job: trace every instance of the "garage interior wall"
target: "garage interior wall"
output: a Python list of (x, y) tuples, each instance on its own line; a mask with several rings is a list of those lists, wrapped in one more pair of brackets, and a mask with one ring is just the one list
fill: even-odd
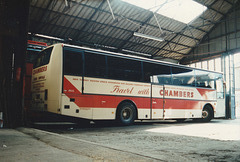
[(240, 51), (240, 1), (238, 1), (232, 10), (231, 9), (227, 15), (223, 19), (203, 38), (201, 43), (199, 44), (194, 48), (192, 50), (188, 55), (188, 56), (181, 60), (182, 65), (183, 64), (188, 64), (196, 62), (205, 60), (211, 58), (217, 57), (221, 57), (222, 54), (232, 54)]
[(222, 20), (205, 38), (204, 36), (202, 43), (197, 46), (190, 52), (189, 56), (182, 60), (182, 64), (188, 64), (192, 67), (202, 68), (210, 70), (219, 71), (223, 72), (225, 77), (226, 85), (226, 96), (229, 101), (229, 105), (226, 105), (226, 117), (233, 119), (238, 115), (239, 109), (239, 104), (237, 99), (239, 98), (239, 90), (238, 85), (240, 84), (239, 79), (235, 79), (240, 76), (238, 76), (239, 66), (238, 67), (239, 62), (234, 61), (234, 57), (238, 57), (236, 54), (240, 52), (240, 3), (238, 2), (233, 9)]

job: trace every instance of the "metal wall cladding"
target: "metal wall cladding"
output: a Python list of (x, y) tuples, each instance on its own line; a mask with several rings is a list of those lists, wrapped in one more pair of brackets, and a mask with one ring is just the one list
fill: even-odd
[[(141, 8), (119, 0), (109, 0), (111, 8), (109, 6), (106, 0), (73, 0), (69, 1), (59, 0), (44, 0), (46, 1), (30, 0), (29, 21), (29, 32), (58, 37), (64, 39), (72, 38), (72, 43), (77, 42), (81, 42), (89, 45), (90, 46), (110, 46), (116, 48), (119, 52), (123, 49), (159, 56), (172, 58), (178, 60), (182, 59), (187, 54), (199, 43), (202, 39), (231, 9), (238, 0), (197, 0), (195, 1), (208, 7), (208, 9), (198, 18), (189, 24), (185, 24), (159, 14)], [(164, 42), (137, 37), (133, 35), (134, 31), (156, 37), (160, 37), (164, 38)]]

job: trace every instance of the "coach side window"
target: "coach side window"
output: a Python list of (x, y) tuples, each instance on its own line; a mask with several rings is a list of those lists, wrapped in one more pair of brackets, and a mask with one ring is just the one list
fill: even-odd
[(37, 57), (34, 63), (34, 68), (35, 68), (45, 65), (49, 63), (51, 54), (53, 49), (53, 47), (49, 47), (51, 48), (48, 48), (40, 52)]
[(195, 79), (196, 81), (195, 75), (195, 71), (191, 69), (184, 68), (178, 67), (172, 67), (172, 73), (173, 85), (178, 85), (191, 86), (195, 86)]
[(98, 54), (87, 52), (85, 52), (85, 76), (90, 77), (94, 77), (105, 78), (107, 74), (106, 69), (106, 56)]
[(108, 56), (108, 77), (111, 79), (123, 80), (134, 81), (138, 81), (136, 82), (142, 81), (142, 74), (141, 63), (140, 61), (136, 61), (134, 60), (121, 58)]
[(64, 68), (63, 72), (64, 70), (64, 75), (69, 75), (80, 76), (82, 75), (83, 63), (82, 58), (82, 54), (81, 52), (77, 52), (68, 50), (65, 50), (64, 53), (64, 62), (63, 66)]
[(151, 82), (161, 84), (171, 84), (171, 67), (164, 65), (160, 64), (156, 64), (144, 62), (143, 64), (144, 80), (146, 82), (150, 82), (150, 77), (152, 77), (152, 78)]

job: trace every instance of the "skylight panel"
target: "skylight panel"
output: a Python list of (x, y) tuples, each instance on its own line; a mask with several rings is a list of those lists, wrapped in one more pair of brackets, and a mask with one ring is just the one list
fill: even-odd
[(201, 15), (207, 8), (207, 7), (196, 2), (192, 0), (121, 0), (133, 5), (152, 11), (165, 16), (184, 23), (187, 24), (188, 24)]

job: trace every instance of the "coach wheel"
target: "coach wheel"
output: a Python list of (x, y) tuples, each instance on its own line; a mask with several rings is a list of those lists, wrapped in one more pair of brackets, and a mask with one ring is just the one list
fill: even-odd
[(213, 117), (213, 112), (210, 106), (207, 105), (207, 107), (206, 105), (202, 112), (202, 121), (205, 122), (209, 122)]
[(134, 105), (128, 102), (124, 102), (126, 103), (123, 103), (119, 106), (117, 115), (117, 119), (119, 123), (119, 124), (124, 125), (131, 125), (134, 121), (136, 118), (136, 110)]

